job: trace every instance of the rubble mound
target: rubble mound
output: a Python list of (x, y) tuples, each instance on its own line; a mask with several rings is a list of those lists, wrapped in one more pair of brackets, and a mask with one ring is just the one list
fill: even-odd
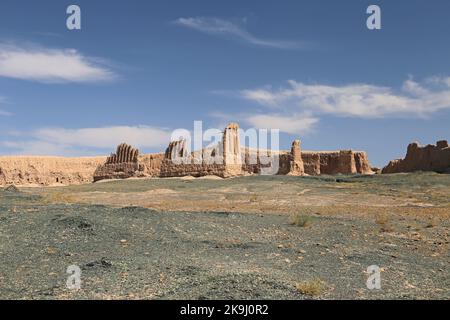
[(5, 192), (14, 193), (18, 193), (21, 191), (14, 185), (10, 185), (4, 189)]

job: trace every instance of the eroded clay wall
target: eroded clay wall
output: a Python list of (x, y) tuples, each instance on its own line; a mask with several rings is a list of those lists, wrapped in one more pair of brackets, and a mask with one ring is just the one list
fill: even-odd
[(331, 175), (340, 174), (372, 174), (373, 172), (365, 152), (345, 150), (340, 151), (321, 151), (317, 152), (311, 151), (306, 151), (302, 152), (302, 156), (305, 173), (309, 175), (314, 175), (327, 174)]
[(399, 159), (391, 161), (387, 166), (383, 168), (382, 173), (386, 174), (389, 173), (395, 173), (419, 171), (433, 171), (450, 173), (450, 148), (448, 142), (444, 140), (440, 140), (436, 145), (419, 146), (419, 143), (412, 143), (408, 146), (406, 155), (404, 159)]
[(0, 160), (0, 184), (40, 184), (40, 185), (85, 183), (107, 179), (123, 179), (133, 177), (171, 177), (216, 175), (222, 177), (230, 177), (249, 174), (311, 175), (328, 174), (352, 174), (356, 173), (367, 174), (372, 173), (366, 154), (362, 152), (355, 152), (350, 150), (323, 152), (302, 151), (300, 140), (294, 140), (290, 151), (256, 150), (240, 146), (239, 131), (239, 126), (233, 122), (225, 128), (221, 142), (217, 146), (191, 152), (186, 140), (172, 141), (164, 153), (140, 155), (138, 149), (124, 143), (118, 146), (116, 152), (107, 157), (87, 158), (29, 158), (11, 157), (2, 165)]
[(139, 159), (139, 164), (143, 166), (143, 170), (145, 175), (151, 177), (156, 177), (160, 176), (161, 172), (162, 162), (163, 162), (165, 157), (164, 153), (158, 153), (156, 154), (148, 154), (139, 156), (138, 161)]
[(95, 157), (66, 158), (62, 157), (14, 156), (15, 157), (5, 156), (0, 156), (0, 185), (7, 185), (11, 184), (20, 185), (41, 185), (45, 186), (54, 185), (65, 185), (89, 183), (93, 182), (94, 171), (105, 162), (107, 158), (103, 156)]
[(94, 182), (107, 179), (127, 179), (125, 178), (144, 176), (143, 167), (140, 166), (138, 160), (139, 154), (139, 150), (135, 148), (128, 144), (122, 143), (117, 148), (116, 152), (107, 157), (106, 162), (95, 170), (93, 177)]
[(175, 164), (168, 160), (164, 160), (162, 164), (160, 173), (159, 177), (179, 177), (188, 176), (199, 177), (209, 175), (214, 175), (222, 177), (228, 177), (225, 169), (225, 165), (221, 164)]

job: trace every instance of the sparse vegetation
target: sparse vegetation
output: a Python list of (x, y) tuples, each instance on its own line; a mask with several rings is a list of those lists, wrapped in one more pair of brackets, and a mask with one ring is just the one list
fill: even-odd
[[(340, 189), (328, 187), (331, 183), (315, 177), (268, 176), (253, 176), (220, 180), (198, 179), (188, 183), (181, 179), (162, 179), (124, 180), (64, 187), (20, 188), (20, 192), (7, 192), (0, 188), (0, 251), (2, 255), (2, 280), (6, 287), (0, 290), (0, 299), (20, 299), (24, 297), (35, 299), (78, 299), (127, 298), (133, 293), (136, 299), (156, 298), (161, 299), (260, 299), (377, 299), (449, 299), (447, 263), (450, 221), (449, 198), (450, 175), (434, 175), (413, 174), (363, 177), (344, 177), (358, 184), (340, 183)], [(83, 282), (83, 290), (69, 292), (64, 285), (55, 287), (56, 272), (67, 269), (68, 263), (77, 263), (89, 273), (89, 281)], [(379, 263), (381, 268), (389, 268), (389, 290), (365, 290), (366, 266)], [(434, 202), (439, 194), (443, 200), (433, 207), (425, 197), (431, 195)], [(178, 279), (191, 279), (196, 285), (182, 281), (172, 284), (168, 276)], [(399, 191), (389, 197), (387, 190), (394, 188)], [(395, 233), (381, 233), (380, 227), (387, 231), (390, 226)], [(125, 274), (130, 278), (126, 283), (116, 279), (125, 279)], [(379, 190), (386, 191), (386, 196), (379, 196)], [(24, 271), (28, 280), (23, 283)], [(299, 195), (306, 188), (311, 191)], [(427, 184), (421, 189), (416, 185)], [(100, 282), (103, 290), (97, 290)], [(350, 194), (357, 189), (358, 195)]]
[(54, 193), (49, 193), (44, 196), (43, 197), (42, 201), (44, 204), (59, 203), (65, 204), (70, 203), (75, 203), (76, 201), (75, 197), (67, 193), (61, 192), (52, 192)]
[(300, 227), (307, 227), (311, 225), (313, 221), (313, 217), (312, 217), (310, 212), (308, 211), (305, 212), (297, 213), (291, 215), (290, 218), (290, 223), (293, 225)]
[(298, 283), (296, 285), (297, 290), (302, 294), (310, 296), (318, 296), (322, 295), (325, 291), (327, 286), (325, 281), (322, 280), (318, 278), (316, 278), (311, 280)]
[(433, 228), (437, 226), (438, 224), (437, 218), (433, 217), (429, 217), (429, 219), (426, 225), (426, 228)]
[(378, 213), (375, 218), (375, 222), (380, 226), (380, 230), (383, 232), (387, 232), (392, 231), (392, 227), (391, 225), (389, 216), (385, 213)]

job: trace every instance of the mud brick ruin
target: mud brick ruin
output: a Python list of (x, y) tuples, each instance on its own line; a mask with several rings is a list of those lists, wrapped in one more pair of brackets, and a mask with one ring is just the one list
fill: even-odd
[[(104, 165), (100, 166), (94, 173), (94, 181), (106, 179), (137, 177), (173, 177), (192, 176), (197, 177), (209, 175), (214, 175), (226, 178), (236, 176), (256, 174), (307, 175), (334, 174), (373, 174), (365, 152), (347, 150), (343, 151), (317, 152), (306, 151), (302, 152), (299, 139), (293, 142), (291, 150), (286, 151), (256, 150), (240, 146), (239, 127), (236, 123), (231, 123), (224, 130), (222, 140), (216, 147), (203, 149), (195, 152), (189, 152), (186, 140), (172, 141), (164, 153), (152, 154), (138, 156), (137, 151), (130, 146), (123, 144), (119, 146), (116, 154), (110, 156)], [(127, 156), (128, 152), (133, 152), (134, 157)], [(271, 171), (275, 168), (275, 172)]]
[(98, 167), (94, 174), (94, 182), (99, 180), (116, 178), (121, 179), (127, 178), (133, 176), (139, 176), (139, 172), (142, 172), (142, 166), (140, 166), (138, 161), (139, 151), (129, 145), (123, 143), (118, 146), (115, 154), (111, 154), (106, 160), (105, 164)]
[[(175, 177), (192, 176), (196, 177), (215, 175), (223, 178), (256, 174), (271, 174), (301, 176), (305, 175), (368, 174), (374, 174), (365, 152), (348, 150), (332, 151), (303, 151), (299, 139), (293, 142), (290, 150), (281, 151), (252, 149), (248, 147), (241, 146), (238, 125), (232, 122), (224, 129), (221, 141), (216, 146), (190, 152), (187, 140), (171, 141), (164, 153), (140, 154), (136, 148), (124, 143), (118, 146), (116, 152), (108, 157), (81, 157), (77, 158), (20, 156), (0, 156), (0, 185), (67, 185), (87, 183), (109, 179), (122, 179), (134, 177)], [(447, 141), (443, 140), (434, 145), (420, 146), (416, 143), (409, 144), (406, 158), (391, 161), (380, 173), (391, 173), (421, 171), (432, 171), (450, 173), (450, 149)]]
[(450, 173), (450, 148), (448, 143), (446, 140), (442, 140), (433, 145), (421, 146), (416, 142), (412, 143), (408, 145), (406, 157), (403, 159), (392, 160), (387, 166), (383, 168), (382, 173), (397, 173), (402, 172), (425, 171), (434, 171), (444, 173)]

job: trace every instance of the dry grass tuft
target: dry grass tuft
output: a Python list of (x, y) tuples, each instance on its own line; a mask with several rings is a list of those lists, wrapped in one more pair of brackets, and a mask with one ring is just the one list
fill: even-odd
[(435, 227), (439, 224), (438, 219), (439, 218), (433, 217), (429, 217), (429, 219), (426, 225), (426, 228), (433, 228)]
[(380, 230), (383, 232), (387, 232), (392, 231), (392, 227), (391, 222), (389, 216), (385, 213), (380, 213), (376, 215), (375, 219), (376, 225), (377, 223), (380, 227)]
[(60, 192), (53, 192), (55, 193), (50, 193), (43, 196), (43, 200), (41, 201), (45, 204), (56, 203), (61, 203), (65, 204), (70, 203), (74, 203), (76, 202), (76, 198), (72, 195)]
[(296, 285), (297, 290), (302, 294), (310, 296), (318, 296), (322, 295), (325, 291), (327, 287), (326, 282), (318, 278), (316, 278), (309, 281), (306, 281), (298, 283)]
[(293, 225), (300, 227), (307, 227), (311, 225), (313, 221), (313, 218), (308, 214), (301, 213), (297, 213), (290, 216), (290, 223)]

